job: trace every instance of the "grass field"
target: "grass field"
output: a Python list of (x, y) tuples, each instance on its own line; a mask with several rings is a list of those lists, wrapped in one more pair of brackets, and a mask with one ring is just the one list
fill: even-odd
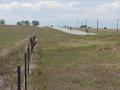
[[(36, 83), (38, 83), (36, 87), (42, 85), (41, 86), (40, 88), (38, 87), (37, 90), (43, 89), (50, 90), (119, 90), (120, 88), (119, 84), (120, 82), (120, 75), (119, 77), (120, 71), (119, 73), (120, 68), (119, 63), (120, 65), (120, 55), (119, 57), (120, 51), (120, 37), (119, 39), (120, 33), (110, 33), (112, 32), (105, 33), (101, 33), (97, 35), (91, 36), (74, 36), (53, 30), (45, 30), (38, 33), (39, 45), (39, 50), (37, 50), (37, 52), (41, 62), (39, 66), (38, 71), (36, 71), (37, 79)], [(43, 74), (39, 75), (39, 73), (39, 67)]]
[[(49, 28), (46, 27), (42, 28), (37, 28), (36, 27), (36, 31), (33, 31), (35, 28), (31, 28), (27, 27), (22, 30), (24, 31), (20, 31), (24, 27), (14, 27), (17, 29), (10, 31), (9, 29), (5, 30), (4, 31), (0, 29), (1, 35), (3, 35), (0, 41), (0, 46), (2, 47), (6, 47), (7, 45), (12, 48), (12, 44), (27, 37), (32, 33), (35, 32), (35, 33), (37, 36), (38, 43), (34, 54), (34, 59), (36, 62), (37, 67), (36, 69), (32, 71), (32, 73), (30, 77), (29, 86), (30, 86), (29, 90), (119, 90), (120, 88), (120, 38), (120, 33), (114, 32), (100, 32), (96, 35), (90, 36), (77, 36), (71, 35)], [(16, 63), (13, 64), (9, 63), (6, 65), (16, 66), (16, 64), (21, 63), (17, 60), (21, 60), (16, 54), (16, 50), (9, 59), (7, 58), (8, 63), (10, 59), (14, 59), (14, 62), (17, 59)], [(22, 51), (18, 49), (17, 51), (24, 52)], [(20, 56), (22, 56), (22, 54), (17, 54)], [(8, 34), (6, 37), (4, 35)]]
[[(28, 44), (29, 38), (30, 36), (34, 34), (35, 30), (35, 28), (33, 27), (29, 27), (13, 26), (8, 25), (6, 26), (0, 26), (0, 82), (1, 80), (0, 85), (0, 90), (7, 90), (5, 89), (8, 85), (10, 87), (8, 88), (13, 87), (11, 86), (17, 82), (13, 82), (13, 77), (15, 81), (15, 72), (17, 68), (18, 65), (22, 63), (24, 59), (23, 58), (23, 54), (24, 56), (25, 49), (24, 47)], [(10, 88), (13, 90), (15, 89)]]
[(10, 47), (16, 44), (16, 42), (18, 42), (23, 39), (31, 35), (32, 33), (29, 31), (33, 31), (31, 30), (35, 28), (28, 27), (14, 26), (0, 26), (0, 48), (4, 48), (2, 49), (7, 48), (8, 50), (9, 47), (12, 48)]

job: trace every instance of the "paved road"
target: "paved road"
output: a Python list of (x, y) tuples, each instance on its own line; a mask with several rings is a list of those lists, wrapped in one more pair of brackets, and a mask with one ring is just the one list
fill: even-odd
[(73, 30), (75, 29), (71, 30), (63, 28), (54, 28), (57, 30), (67, 33), (77, 35), (95, 35), (97, 33), (87, 33), (83, 31)]

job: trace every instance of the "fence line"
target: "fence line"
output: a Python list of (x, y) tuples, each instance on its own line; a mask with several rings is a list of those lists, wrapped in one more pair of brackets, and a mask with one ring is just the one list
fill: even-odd
[[(37, 43), (36, 38), (36, 36), (32, 36), (34, 37), (30, 37), (30, 41), (27, 48), (27, 52), (24, 53), (24, 73), (23, 77), (24, 81), (23, 79), (24, 83), (24, 86), (25, 90), (28, 90), (28, 82), (27, 81), (30, 70), (30, 65), (29, 67), (30, 63), (34, 49)], [(21, 90), (21, 88), (23, 88), (21, 80), (22, 77), (21, 72), (22, 74), (21, 70), (21, 66), (20, 64), (17, 68), (17, 76), (18, 74), (17, 81), (17, 90)]]

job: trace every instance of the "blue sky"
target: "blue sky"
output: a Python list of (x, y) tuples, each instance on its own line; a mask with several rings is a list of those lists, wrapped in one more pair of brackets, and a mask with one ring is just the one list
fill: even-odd
[(26, 19), (30, 20), (30, 21), (35, 19), (40, 21), (41, 24), (44, 25), (52, 24), (57, 25), (62, 25), (66, 24), (71, 25), (81, 25), (81, 22), (85, 20), (86, 18), (88, 26), (96, 26), (96, 20), (99, 19), (100, 21), (100, 25), (101, 27), (106, 26), (111, 28), (115, 28), (116, 26), (116, 19), (120, 17), (120, 0), (0, 0), (0, 19), (5, 19), (7, 24), (16, 24), (17, 21), (22, 20), (26, 20)]

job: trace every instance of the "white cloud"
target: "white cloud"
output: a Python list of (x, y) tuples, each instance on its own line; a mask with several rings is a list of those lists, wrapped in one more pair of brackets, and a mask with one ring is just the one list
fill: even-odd
[(114, 17), (114, 18), (119, 17), (120, 17), (120, 13), (119, 15), (120, 11), (120, 1), (116, 1), (116, 0), (110, 3), (107, 3), (103, 4), (90, 8), (86, 9), (88, 12), (89, 16), (93, 17), (91, 16), (98, 18), (98, 17), (102, 17), (104, 19), (108, 19), (106, 18), (111, 19)]
[(52, 9), (58, 9), (56, 8), (61, 9), (72, 9), (79, 8), (81, 5), (81, 3), (77, 1), (73, 1), (63, 2), (65, 3), (53, 0), (48, 0), (50, 1), (46, 0), (40, 0), (42, 1), (33, 2), (35, 3), (25, 2), (27, 3), (20, 2), (16, 2), (16, 1), (9, 3), (1, 3), (0, 6), (0, 10), (10, 11), (16, 9), (25, 9), (32, 10), (30, 9), (35, 10), (47, 8), (50, 9), (54, 8)]
[(14, 1), (14, 2), (9, 3), (5, 4), (1, 3), (3, 4), (0, 4), (0, 10), (4, 10), (8, 11), (16, 9), (27, 9), (31, 10), (31, 9), (35, 10), (45, 8), (59, 8), (63, 7), (63, 4), (60, 3), (56, 1), (40, 1), (36, 3), (23, 3)]
[(112, 9), (110, 10), (120, 8), (120, 1), (116, 1), (114, 2), (102, 5), (100, 6), (103, 8)]
[(113, 1), (115, 2), (105, 4), (98, 6), (95, 10), (97, 14), (97, 15), (101, 16), (105, 19), (109, 18), (108, 19), (112, 18), (110, 19), (120, 17), (120, 13), (119, 15), (120, 9), (120, 1)]
[(0, 4), (0, 10), (10, 11), (10, 10), (22, 8), (27, 8), (31, 7), (31, 4), (27, 3), (23, 3), (13, 2), (12, 3), (4, 4)]

